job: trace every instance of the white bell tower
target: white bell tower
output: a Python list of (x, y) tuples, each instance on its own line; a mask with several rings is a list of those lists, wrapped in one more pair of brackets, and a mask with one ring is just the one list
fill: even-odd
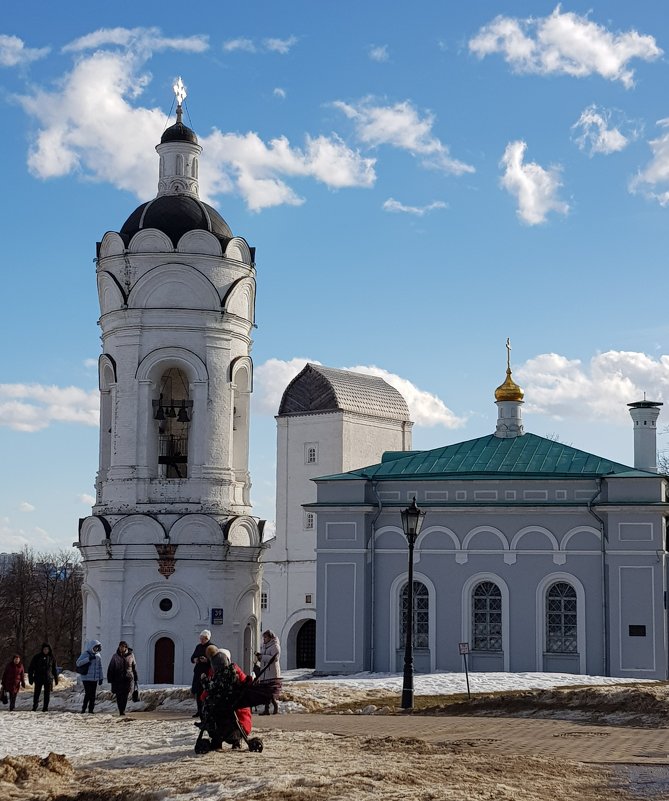
[(250, 399), (254, 381), (251, 354), (255, 296), (254, 249), (233, 233), (217, 211), (199, 199), (198, 178), (201, 147), (194, 132), (182, 122), (185, 88), (180, 78), (175, 87), (178, 121), (164, 132), (158, 145), (159, 177), (157, 197), (135, 209), (118, 232), (107, 232), (97, 247), (97, 266), (102, 352), (99, 360), (100, 412), (100, 457), (93, 514), (80, 522), (79, 543), (84, 565), (84, 638), (99, 638), (109, 656), (122, 638), (133, 646), (144, 682), (189, 683), (192, 675), (191, 654), (203, 627), (212, 630), (212, 641), (231, 650), (234, 660), (248, 669), (258, 638), (260, 564), (263, 522), (251, 516), (248, 458)]

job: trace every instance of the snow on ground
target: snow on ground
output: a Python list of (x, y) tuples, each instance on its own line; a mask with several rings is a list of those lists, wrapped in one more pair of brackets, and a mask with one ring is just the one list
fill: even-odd
[[(410, 797), (449, 799), (503, 799), (507, 801), (540, 801), (558, 796), (587, 801), (620, 797), (608, 787), (609, 775), (605, 770), (568, 763), (557, 765), (552, 760), (485, 754), (447, 744), (432, 745), (405, 738), (344, 738), (316, 732), (271, 730), (265, 733), (265, 751), (261, 754), (226, 751), (198, 756), (192, 751), (197, 733), (191, 717), (195, 705), (188, 687), (143, 686), (141, 703), (128, 705), (129, 717), (119, 718), (110, 692), (101, 687), (95, 715), (81, 714), (82, 692), (74, 674), (65, 673), (54, 692), (48, 713), (31, 712), (31, 691), (21, 691), (15, 713), (0, 707), (0, 797), (5, 801), (76, 799), (85, 787), (87, 798), (115, 801), (196, 801), (200, 799), (292, 799), (296, 801), (319, 801), (335, 798), (365, 801), (382, 797), (388, 801)], [(308, 671), (290, 671), (285, 678), (285, 691), (293, 700), (280, 703), (282, 713), (326, 708), (354, 697), (369, 698), (376, 694), (400, 694), (402, 676), (397, 674), (359, 674), (343, 677), (315, 677)], [(537, 673), (509, 674), (470, 674), (471, 692), (550, 688), (568, 685), (625, 685), (624, 679)], [(417, 694), (444, 695), (466, 691), (465, 674), (440, 673), (415, 676)], [(148, 707), (173, 714), (132, 719), (132, 712)], [(49, 762), (39, 762), (52, 751), (66, 758), (51, 757)]]

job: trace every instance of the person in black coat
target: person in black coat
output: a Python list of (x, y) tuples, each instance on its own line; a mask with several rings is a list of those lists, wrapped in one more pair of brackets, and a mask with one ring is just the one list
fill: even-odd
[(33, 705), (32, 710), (36, 712), (42, 690), (44, 691), (43, 706), (43, 711), (47, 712), (48, 710), (50, 695), (53, 684), (58, 685), (58, 675), (56, 661), (49, 643), (43, 642), (41, 649), (32, 659), (30, 663), (28, 672), (30, 685), (33, 685)]
[(195, 648), (190, 660), (194, 665), (194, 671), (191, 692), (195, 696), (197, 705), (197, 711), (193, 717), (202, 717), (202, 702), (200, 699), (203, 689), (201, 678), (202, 675), (206, 675), (210, 665), (209, 659), (206, 654), (207, 647), (213, 644), (211, 641), (211, 632), (208, 630), (203, 630), (199, 636), (199, 643)]
[(132, 650), (125, 641), (121, 641), (109, 664), (107, 672), (107, 680), (111, 686), (111, 691), (115, 694), (119, 715), (124, 716), (128, 698), (133, 689), (137, 687), (138, 679), (135, 657)]

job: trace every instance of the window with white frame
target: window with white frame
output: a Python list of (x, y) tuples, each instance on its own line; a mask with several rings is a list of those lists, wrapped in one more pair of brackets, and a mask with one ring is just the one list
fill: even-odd
[(305, 443), (305, 447), (304, 454), (305, 464), (318, 464), (318, 443), (311, 443)]
[[(413, 581), (413, 605), (412, 638), (414, 648), (429, 648), (429, 596), (427, 588), (422, 582)], [(400, 621), (399, 644), (404, 647), (407, 634), (408, 610), (408, 581), (400, 592)]]
[(315, 515), (313, 512), (305, 511), (304, 516), (304, 529), (309, 530), (313, 529), (315, 524)]
[(472, 630), (471, 634), (472, 650), (479, 651), (502, 651), (502, 602), (501, 589), (492, 581), (483, 581), (475, 586), (472, 593)]
[(556, 582), (549, 587), (546, 594), (546, 636), (545, 649), (546, 653), (578, 654), (577, 636), (577, 599), (576, 592), (573, 586), (566, 582)]
[(269, 595), (267, 591), (262, 591), (261, 593), (260, 604), (261, 610), (266, 611), (269, 607), (268, 597)]

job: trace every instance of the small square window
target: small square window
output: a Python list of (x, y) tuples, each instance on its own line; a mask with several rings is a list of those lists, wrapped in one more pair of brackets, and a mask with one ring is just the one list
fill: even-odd
[(307, 604), (311, 604), (312, 602), (312, 594), (306, 594), (305, 597), (305, 603)]
[(318, 443), (305, 443), (305, 464), (318, 464)]
[(310, 530), (314, 528), (315, 520), (315, 513), (306, 511), (304, 517), (304, 526), (305, 530)]
[(261, 610), (268, 610), (269, 606), (268, 601), (268, 593), (266, 592), (261, 592), (261, 597), (260, 602)]

